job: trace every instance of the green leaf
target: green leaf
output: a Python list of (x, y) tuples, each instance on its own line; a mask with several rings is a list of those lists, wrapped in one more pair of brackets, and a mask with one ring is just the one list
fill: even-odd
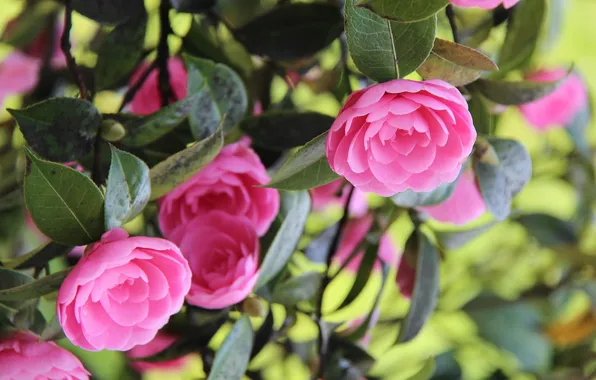
[(14, 286), (10, 288), (0, 289), (0, 302), (9, 301), (18, 301), (20, 302), (41, 297), (54, 292), (58, 290), (66, 277), (70, 271), (69, 269), (46, 276), (34, 281), (23, 284), (24, 285)]
[(404, 77), (417, 69), (428, 57), (433, 47), (438, 19), (434, 16), (422, 21), (405, 24), (386, 20), (368, 10), (354, 6), (357, 0), (345, 0), (345, 26), (347, 42), (350, 54), (355, 64), (362, 73), (375, 81), (382, 82)]
[(481, 52), (464, 45), (459, 44), (438, 38), (436, 38), (432, 52), (426, 60), (416, 71), (425, 79), (441, 79), (450, 83), (455, 86), (460, 86), (468, 84), (478, 79), (485, 71), (496, 71), (499, 69), (492, 60)]
[(530, 60), (535, 49), (545, 20), (547, 7), (546, 0), (525, 0), (517, 5), (513, 15), (510, 19), (507, 30), (507, 34), (499, 56), (499, 65), (504, 73), (520, 67)]
[(37, 154), (46, 159), (61, 162), (75, 161), (88, 154), (92, 148), (96, 138), (102, 118), (99, 112), (92, 103), (85, 100), (72, 98), (52, 98), (33, 105), (22, 110), (7, 109), (19, 124), (20, 129), (29, 145)]
[(216, 0), (169, 0), (172, 6), (177, 12), (186, 13), (202, 13), (207, 11), (211, 9), (216, 4)]
[(38, 302), (34, 302), (29, 305), (23, 308), (13, 317), (12, 321), (16, 329), (21, 330), (28, 330), (38, 335), (42, 333), (45, 328), (47, 323), (45, 319), (37, 307), (38, 307)]
[(418, 249), (415, 281), (410, 308), (407, 315), (400, 328), (398, 339), (399, 343), (407, 342), (415, 338), (436, 307), (439, 294), (439, 255), (437, 249), (427, 237), (421, 231), (414, 231), (417, 236)]
[(2, 263), (6, 268), (13, 269), (41, 268), (51, 260), (55, 258), (66, 254), (71, 251), (73, 247), (69, 245), (65, 245), (54, 242), (49, 242), (24, 255)]
[(188, 92), (192, 97), (194, 106), (189, 116), (189, 120), (192, 132), (197, 139), (201, 139), (214, 133), (221, 123), (224, 133), (236, 126), (245, 115), (248, 103), (247, 95), (241, 78), (231, 69), (223, 64), (200, 58), (185, 55), (184, 59), (188, 70)]
[(408, 378), (407, 380), (427, 380), (431, 379), (435, 371), (435, 360), (431, 358), (431, 359), (427, 360), (426, 362), (419, 372), (418, 372), (414, 375)]
[(23, 196), (22, 189), (18, 188), (8, 193), (0, 198), (0, 212), (1, 212), (13, 209), (18, 206), (22, 206), (24, 202)]
[(435, 235), (440, 246), (446, 249), (457, 249), (463, 246), (477, 237), (481, 235), (486, 231), (495, 226), (495, 221), (490, 223), (473, 229), (461, 231), (436, 231)]
[(118, 24), (140, 14), (140, 13), (145, 12), (145, 9), (143, 0), (72, 0), (72, 5), (74, 10), (80, 13), (84, 16), (101, 23), (112, 24)]
[(448, 0), (427, 0), (423, 1), (417, 0), (359, 0), (355, 6), (367, 8), (383, 18), (394, 21), (403, 22), (412, 22), (424, 20), (436, 14), (448, 5)]
[(479, 135), (493, 135), (494, 125), (493, 118), (489, 112), (487, 102), (485, 98), (479, 93), (476, 92), (471, 94), (471, 98), (468, 102), (469, 110), (471, 114), (473, 119), (473, 123), (476, 130)]
[[(28, 275), (20, 272), (3, 268), (0, 267), (0, 291), (21, 286), (32, 282), (34, 279)], [(18, 299), (11, 301), (0, 301), (0, 315), (6, 315), (10, 320), (18, 313), (19, 309), (23, 307), (23, 300)]]
[(312, 140), (292, 154), (278, 171), (273, 175), (268, 187), (286, 190), (302, 190), (314, 188), (331, 182), (340, 177), (330, 167), (325, 152), (325, 141), (328, 133), (324, 133)]
[(26, 205), (33, 220), (41, 232), (56, 242), (67, 245), (84, 245), (99, 240), (104, 230), (104, 200), (101, 192), (90, 178), (74, 169), (61, 164), (41, 160), (26, 148), (27, 155), (30, 161), (28, 173), (25, 178), (24, 187)]
[(586, 131), (590, 124), (592, 119), (592, 114), (590, 105), (586, 104), (574, 117), (570, 123), (565, 126), (565, 130), (571, 138), (578, 152), (585, 158), (591, 161), (591, 150), (587, 140)]
[(173, 155), (151, 168), (150, 172), (151, 190), (151, 195), (150, 199), (154, 200), (161, 197), (179, 185), (185, 182), (193, 176), (214, 159), (223, 147), (223, 132), (220, 128), (211, 136)]
[(257, 289), (265, 285), (278, 274), (286, 264), (292, 254), (296, 249), (303, 232), (307, 217), (310, 210), (311, 203), (309, 194), (305, 191), (298, 192), (281, 193), (281, 205), (278, 217), (282, 217), (283, 221), (264, 257), (261, 267), (256, 287)]
[(65, 336), (59, 321), (59, 320), (56, 314), (48, 324), (44, 328), (40, 335), (40, 341), (52, 341), (59, 340), (65, 338)]
[(145, 163), (134, 155), (111, 146), (111, 163), (108, 177), (105, 204), (105, 222), (106, 230), (119, 227), (136, 217), (144, 208), (149, 200), (151, 192), (149, 169)]
[(500, 165), (494, 165), (474, 160), (474, 170), (482, 197), (489, 212), (499, 221), (506, 219), (510, 212), (511, 206), (512, 195), (507, 186), (507, 178)]
[(273, 10), (254, 19), (247, 24), (235, 30), (234, 35), (246, 48), (251, 54), (267, 56), (274, 60), (294, 60), (309, 57), (326, 47), (339, 37), (343, 28), (340, 8), (333, 5), (320, 3), (296, 3), (277, 6)]
[(555, 91), (563, 81), (567, 79), (567, 75), (561, 79), (551, 82), (517, 81), (518, 82), (508, 81), (504, 81), (484, 79), (479, 79), (468, 86), (471, 91), (478, 91), (488, 99), (498, 104), (507, 105), (518, 105), (531, 102), (541, 98)]
[(98, 52), (98, 60), (94, 70), (95, 76), (95, 85), (98, 90), (106, 89), (116, 84), (130, 74), (143, 57), (143, 50), (147, 21), (147, 14), (143, 12), (129, 21), (121, 24), (117, 26), (107, 35)]
[(329, 130), (335, 119), (326, 115), (314, 112), (302, 112), (290, 110), (277, 110), (265, 113), (261, 115), (245, 118), (240, 125), (241, 129), (251, 137), (256, 145), (264, 147), (271, 150), (278, 150), (282, 151), (303, 145), (325, 132)]
[(42, 1), (29, 4), (25, 8), (14, 21), (10, 28), (6, 28), (0, 39), (0, 42), (19, 48), (24, 48), (31, 44), (43, 31), (48, 25), (47, 20), (50, 15), (58, 10), (59, 4), (49, 1)]
[(251, 324), (248, 317), (244, 314), (236, 323), (216, 353), (211, 370), (207, 379), (210, 380), (241, 380), (246, 371), (253, 343), (253, 333)]
[(337, 309), (342, 309), (354, 302), (363, 290), (368, 282), (377, 259), (379, 244), (373, 244), (368, 246), (364, 252), (355, 280), (349, 292), (343, 302)]
[(317, 272), (307, 272), (296, 277), (292, 277), (286, 281), (279, 283), (274, 289), (272, 297), (272, 302), (278, 303), (290, 307), (294, 307), (298, 302), (311, 300), (319, 291), (322, 278), (322, 274)]
[(535, 213), (531, 214), (526, 214), (518, 216), (514, 220), (522, 225), (527, 229), (528, 233), (536, 238), (541, 245), (548, 247), (556, 247), (561, 246), (576, 245), (579, 240), (579, 236), (572, 223), (568, 222), (547, 214)]
[(454, 192), (458, 179), (457, 179), (450, 183), (444, 183), (442, 184), (434, 190), (429, 192), (416, 192), (409, 190), (399, 193), (391, 197), (391, 199), (397, 206), (410, 208), (422, 206), (429, 206), (439, 204), (448, 199)]
[(491, 137), (487, 139), (495, 151), (499, 160), (502, 170), (506, 177), (506, 186), (513, 196), (521, 191), (529, 181), (532, 175), (532, 163), (530, 155), (524, 146), (516, 140)]

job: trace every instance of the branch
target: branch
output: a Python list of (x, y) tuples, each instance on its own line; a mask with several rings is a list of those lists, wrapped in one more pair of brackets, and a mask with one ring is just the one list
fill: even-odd
[(82, 99), (89, 99), (89, 94), (86, 87), (82, 73), (79, 69), (71, 52), (70, 33), (72, 26), (72, 0), (65, 0), (65, 6), (64, 29), (60, 43), (61, 49), (66, 58), (67, 66), (73, 77), (79, 89), (80, 95)]
[(170, 5), (168, 0), (162, 0), (159, 8), (160, 28), (160, 37), (157, 48), (157, 57), (156, 61), (159, 69), (159, 85), (162, 107), (167, 106), (171, 100), (176, 100), (170, 84), (170, 77), (168, 67), (169, 52), (168, 37), (172, 30), (169, 20), (169, 15)]
[(341, 239), (342, 232), (349, 218), (349, 207), (354, 191), (354, 185), (348, 184), (350, 188), (349, 193), (344, 208), (344, 212), (339, 222), (337, 231), (329, 247), (326, 263), (327, 266), (325, 276), (323, 277), (316, 309), (316, 321), (319, 327), (318, 346), (320, 361), (317, 378), (322, 378), (324, 374), (327, 360), (326, 356), (327, 356), (322, 327), (322, 311), (323, 297), (325, 290), (333, 278), (329, 274), (329, 269), (330, 269), (333, 257), (337, 250)]
[(446, 6), (446, 15), (450, 25), (452, 31), (454, 43), (458, 43), (459, 41), (458, 31), (455, 19), (455, 16), (452, 3)]

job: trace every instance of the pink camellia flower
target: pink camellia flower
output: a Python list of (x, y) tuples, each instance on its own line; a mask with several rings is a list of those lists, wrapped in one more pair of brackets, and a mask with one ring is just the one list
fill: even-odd
[[(163, 332), (159, 332), (154, 339), (147, 343), (142, 345), (137, 345), (127, 352), (127, 356), (132, 359), (143, 358), (154, 355), (168, 348), (177, 340), (175, 337)], [(140, 373), (152, 370), (159, 370), (164, 371), (175, 370), (179, 370), (185, 365), (186, 357), (183, 356), (175, 359), (159, 362), (147, 362), (140, 360), (131, 360), (131, 366)]]
[(20, 332), (0, 339), (0, 379), (5, 380), (45, 379), (84, 380), (89, 379), (89, 374), (75, 355), (51, 342), (39, 342), (39, 337), (29, 333)]
[[(575, 116), (588, 102), (588, 95), (586, 87), (579, 76), (572, 72), (567, 79), (553, 92), (546, 96), (532, 102), (520, 105), (520, 111), (528, 122), (537, 129), (542, 130), (558, 126), (563, 127), (572, 121)], [(539, 82), (548, 81), (556, 81), (566, 76), (568, 71), (562, 68), (558, 68), (550, 70), (541, 70), (528, 75), (526, 79)]]
[(377, 84), (350, 95), (331, 128), (326, 143), (326, 153), (331, 168), (338, 174), (343, 176), (357, 188), (366, 192), (373, 192), (382, 196), (388, 196), (410, 189), (414, 191), (431, 191), (443, 183), (453, 182), (459, 174), (462, 163), (471, 152), (476, 138), (476, 134), (466, 101), (456, 88), (441, 80), (416, 81), (398, 79)]
[(193, 305), (208, 309), (219, 309), (232, 305), (241, 301), (251, 293), (256, 283), (259, 271), (260, 244), (251, 219), (240, 215), (232, 215), (220, 210), (214, 210), (196, 217), (192, 220), (185, 224), (184, 228), (176, 230), (172, 237), (172, 241), (176, 242), (189, 263), (192, 273), (192, 285), (186, 298), (187, 302)]
[[(131, 111), (136, 114), (143, 115), (151, 114), (161, 109), (162, 101), (159, 86), (159, 70), (155, 69), (149, 75), (135, 96), (131, 103)], [(177, 100), (185, 98), (187, 94), (187, 72), (182, 60), (178, 57), (171, 57), (168, 62), (168, 69), (170, 78), (170, 82), (173, 93)], [(135, 83), (143, 72), (147, 69), (148, 65), (142, 65), (131, 78), (131, 85)]]
[[(339, 266), (345, 263), (362, 242), (372, 225), (373, 219), (373, 215), (369, 214), (363, 217), (352, 219), (348, 222), (342, 234), (342, 238), (333, 259)], [(399, 255), (388, 236), (384, 235), (381, 237), (377, 255), (381, 261), (392, 264), (398, 259)], [(364, 250), (360, 249), (345, 267), (349, 271), (353, 273), (357, 273), (363, 258)], [(381, 269), (381, 265), (377, 259), (374, 264), (373, 269), (377, 271)]]
[(418, 208), (433, 218), (441, 222), (452, 223), (458, 225), (462, 225), (474, 220), (483, 214), (486, 210), (486, 206), (479, 190), (476, 184), (473, 172), (470, 170), (463, 173), (457, 181), (453, 194), (446, 200), (439, 204), (431, 206), (422, 206)]
[[(345, 186), (346, 182), (342, 179), (338, 179), (325, 185), (320, 186), (309, 190), (311, 196), (312, 206), (312, 210), (316, 212), (324, 211), (333, 206), (344, 206), (349, 193), (349, 188)], [(361, 217), (365, 215), (368, 209), (368, 203), (366, 198), (366, 194), (359, 190), (355, 189), (349, 206), (349, 214), (355, 217)]]
[[(64, 23), (58, 23), (55, 27), (53, 39), (54, 39), (53, 53), (50, 61), (51, 67), (55, 69), (61, 69), (67, 66), (66, 58), (60, 46), (60, 40), (64, 30)], [(42, 59), (45, 57), (47, 46), (50, 41), (52, 31), (46, 29), (37, 36), (31, 44), (27, 47), (26, 52), (30, 55), (37, 58)]]
[(39, 78), (39, 72), (41, 61), (35, 58), (30, 57), (18, 51), (14, 51), (3, 60), (0, 64), (0, 107), (5, 97), (9, 95), (25, 93), (33, 89), (37, 83)]
[(191, 274), (188, 264), (175, 244), (164, 239), (145, 237), (129, 237), (125, 230), (118, 228), (106, 232), (99, 242), (87, 247), (85, 254), (66, 278), (60, 288), (57, 299), (57, 315), (66, 336), (72, 343), (88, 351), (96, 351), (104, 349), (126, 351), (137, 345), (148, 343), (168, 321), (169, 317), (179, 311), (190, 288)]
[(453, 4), (460, 7), (476, 7), (486, 9), (493, 9), (497, 7), (501, 4), (507, 9), (512, 7), (520, 1), (518, 0), (448, 0)]
[(159, 222), (162, 232), (166, 238), (170, 237), (176, 228), (184, 225), (196, 216), (212, 210), (222, 210), (232, 215), (245, 216), (251, 220), (259, 237), (265, 233), (276, 216), (279, 209), (279, 192), (274, 189), (257, 187), (270, 182), (265, 168), (256, 154), (250, 147), (250, 140), (246, 137), (239, 141), (223, 148), (217, 157), (197, 174), (159, 200)]

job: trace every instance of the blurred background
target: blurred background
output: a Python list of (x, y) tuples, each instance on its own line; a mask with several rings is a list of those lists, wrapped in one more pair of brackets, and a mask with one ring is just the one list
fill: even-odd
[[(596, 262), (596, 230), (590, 211), (589, 218), (578, 245), (545, 247), (519, 223), (504, 222), (482, 231), (464, 245), (444, 252), (441, 270), (441, 292), (438, 309), (420, 335), (410, 343), (392, 347), (397, 335), (396, 322), (405, 315), (409, 305), (394, 286), (385, 286), (381, 303), (379, 321), (372, 331), (368, 351), (377, 361), (370, 375), (389, 380), (408, 379), (431, 357), (438, 357), (434, 379), (574, 379), (565, 368), (581, 368), (587, 380), (596, 366), (596, 346), (593, 339), (596, 328), (596, 287), (592, 263)], [(570, 223), (592, 209), (574, 175), (575, 147), (573, 138), (562, 128), (539, 132), (527, 125), (516, 107), (507, 107), (498, 118), (495, 135), (520, 140), (532, 154), (534, 174), (532, 181), (514, 200), (514, 210), (547, 214)], [(551, 0), (548, 23), (533, 62), (536, 67), (573, 66), (585, 80), (591, 92), (596, 91), (596, 0)], [(364, 292), (349, 307), (335, 311), (351, 287), (354, 275), (348, 272), (337, 277), (325, 295), (324, 306), (327, 320), (342, 322), (355, 320), (366, 315), (371, 308), (380, 284), (378, 274), (369, 281)], [(329, 92), (322, 91), (307, 77), (295, 86), (279, 75), (274, 78), (271, 96), (274, 104), (290, 97), (295, 107), (335, 116), (342, 104)], [(288, 353), (282, 347), (271, 345), (265, 348), (251, 364), (251, 369), (263, 369), (264, 379), (309, 379), (309, 368), (300, 358), (299, 353)], [(0, 258), (35, 248), (40, 242), (39, 236), (25, 223), (22, 209), (0, 211)], [(97, 379), (119, 379), (126, 365), (125, 354), (112, 352), (89, 353), (75, 348), (62, 339), (60, 344), (73, 350)], [(97, 43), (99, 25), (75, 13), (73, 17), (73, 51), (78, 63), (93, 67), (97, 58), (94, 47)], [(219, 10), (232, 26), (239, 26), (276, 4), (275, 0), (223, 0), (218, 2)], [(199, 357), (190, 357), (181, 371), (146, 373), (145, 379), (198, 379), (204, 376)], [(311, 215), (302, 247), (314, 236), (338, 220), (342, 211), (339, 207)], [(298, 344), (316, 339), (318, 328), (309, 318), (298, 313), (295, 325), (289, 329), (289, 339)], [(150, 15), (145, 42), (146, 47), (154, 47), (158, 40), (158, 0), (145, 0)], [(390, 229), (392, 242), (401, 251), (414, 227), (405, 214)], [(0, 35), (8, 22), (20, 14), (26, 2), (17, 0), (0, 0)], [(101, 112), (116, 112), (124, 91), (105, 91), (97, 94), (95, 102)], [(339, 59), (341, 49), (337, 41), (316, 57), (322, 72), (332, 71)], [(562, 283), (578, 250), (582, 252), (582, 262), (573, 262), (573, 269), (585, 277), (582, 287), (550, 286)], [(490, 55), (505, 36), (505, 24), (492, 31), (479, 48)], [(171, 22), (176, 35), (184, 36), (190, 28), (192, 15), (171, 13)], [(297, 252), (291, 262), (292, 270), (299, 272), (318, 268), (303, 252)], [(251, 58), (238, 44), (226, 43), (224, 47), (231, 60), (243, 67), (242, 62)], [(6, 97), (0, 113), (0, 125), (10, 118), (5, 108), (19, 108), (23, 97), (15, 95)], [(11, 135), (0, 133), (0, 145), (22, 146), (24, 142), (18, 131)], [(475, 222), (459, 229), (468, 231), (492, 223), (492, 217), (487, 214)], [(429, 227), (447, 236), (458, 228), (430, 221)], [(142, 216), (126, 226), (132, 234), (145, 230)], [(210, 343), (213, 348), (219, 345), (231, 326), (224, 326)], [(587, 131), (587, 143), (592, 148), (596, 143), (596, 132), (593, 121)], [(173, 35), (169, 41), (172, 54), (179, 50), (183, 39)], [(446, 20), (441, 18), (439, 36), (450, 37), (450, 30)], [(76, 88), (66, 81), (59, 91), (70, 96), (76, 94)], [(463, 24), (478, 17), (479, 12), (467, 11), (460, 20)], [(12, 46), (0, 43), (0, 61), (11, 52)], [(53, 316), (53, 300), (48, 296), (46, 319)], [(279, 325), (284, 321), (283, 308), (276, 310), (275, 323)], [(217, 30), (219, 41), (229, 41), (227, 30)], [(350, 79), (354, 90), (366, 85), (354, 77)], [(382, 200), (369, 197), (370, 206), (381, 204)], [(482, 302), (481, 294), (492, 294), (488, 302)], [(256, 326), (262, 322), (260, 318), (252, 318)], [(65, 266), (59, 259), (51, 265)], [(57, 6), (48, 0), (48, 7)]]

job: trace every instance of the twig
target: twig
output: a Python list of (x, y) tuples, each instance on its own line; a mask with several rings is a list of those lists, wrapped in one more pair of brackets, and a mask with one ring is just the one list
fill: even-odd
[(128, 103), (132, 101), (137, 93), (143, 85), (152, 71), (157, 68), (157, 61), (155, 61), (150, 64), (140, 76), (138, 80), (131, 86), (129, 88), (125, 94), (118, 110), (120, 113)]
[(446, 15), (450, 25), (452, 31), (453, 37), (454, 42), (457, 43), (459, 42), (458, 31), (455, 19), (455, 16), (452, 3), (446, 6)]
[(170, 83), (170, 75), (168, 67), (169, 52), (168, 37), (172, 30), (169, 20), (169, 15), (170, 5), (168, 0), (162, 0), (159, 8), (160, 28), (160, 37), (157, 48), (157, 57), (156, 61), (159, 69), (159, 85), (162, 107), (167, 106), (171, 100), (176, 101)]
[(317, 378), (321, 378), (324, 374), (327, 360), (326, 359), (327, 352), (326, 351), (322, 326), (322, 309), (324, 292), (332, 279), (329, 275), (329, 269), (330, 269), (333, 257), (337, 250), (341, 239), (342, 232), (349, 218), (349, 208), (354, 190), (353, 184), (347, 184), (350, 188), (344, 208), (344, 213), (338, 224), (338, 228), (329, 248), (326, 263), (326, 272), (320, 288), (316, 311), (316, 321), (319, 327), (318, 346), (318, 350), (320, 358), (320, 366), (319, 366)]
[(80, 95), (82, 99), (88, 99), (89, 96), (82, 73), (79, 69), (71, 52), (70, 33), (72, 26), (72, 0), (65, 0), (64, 30), (60, 42), (61, 49), (66, 58), (67, 66), (73, 77), (79, 89)]

